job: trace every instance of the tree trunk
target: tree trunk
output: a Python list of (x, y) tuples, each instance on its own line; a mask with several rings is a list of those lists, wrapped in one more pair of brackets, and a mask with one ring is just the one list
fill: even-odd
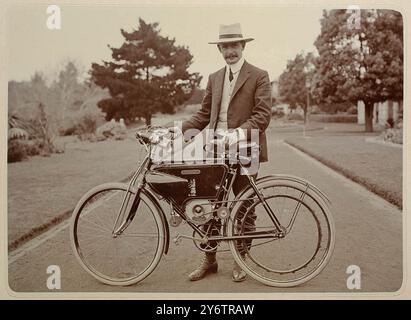
[(365, 132), (373, 132), (373, 111), (374, 103), (372, 102), (366, 101), (364, 102), (365, 106)]
[(145, 117), (145, 121), (147, 126), (151, 125), (152, 116), (151, 114), (147, 114)]

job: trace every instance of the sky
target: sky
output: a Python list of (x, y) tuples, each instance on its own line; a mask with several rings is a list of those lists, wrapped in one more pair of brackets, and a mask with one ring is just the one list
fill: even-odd
[(320, 31), (320, 20), (322, 13), (322, 7), (299, 7), (235, 6), (176, 6), (172, 7), (156, 6), (68, 6), (61, 5), (61, 30), (48, 30), (46, 23), (48, 16), (47, 5), (21, 5), (9, 8), (6, 17), (6, 38), (8, 79), (19, 81), (29, 80), (35, 71), (41, 71), (50, 79), (54, 77), (64, 64), (72, 59), (86, 71), (91, 67), (91, 63), (111, 60), (111, 51), (107, 46), (120, 47), (124, 39), (120, 32), (120, 28), (129, 32), (138, 27), (139, 18), (144, 19), (147, 23), (158, 22), (161, 30), (161, 35), (176, 39), (176, 44), (188, 46), (194, 61), (190, 68), (190, 72), (198, 72), (204, 77), (200, 87), (205, 88), (208, 75), (224, 66), (224, 61), (216, 46), (207, 43), (218, 38), (219, 25), (240, 22), (244, 36), (256, 39), (247, 44), (244, 54), (247, 61), (269, 72), (271, 80), (277, 79), (284, 69), (288, 60), (294, 58), (296, 54), (302, 51), (307, 52), (316, 50), (313, 44)]

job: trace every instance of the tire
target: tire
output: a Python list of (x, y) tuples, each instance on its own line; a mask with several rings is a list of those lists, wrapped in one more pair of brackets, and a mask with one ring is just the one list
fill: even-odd
[[(152, 273), (160, 261), (164, 249), (166, 236), (163, 222), (157, 206), (143, 190), (140, 194), (140, 204), (132, 221), (120, 236), (113, 237), (112, 232), (122, 201), (127, 191), (128, 185), (120, 183), (107, 183), (94, 188), (84, 195), (77, 205), (72, 215), (70, 234), (73, 252), (83, 268), (91, 275), (98, 280), (109, 285), (124, 286), (138, 283)], [(135, 189), (128, 191), (135, 195)], [(127, 209), (131, 206), (130, 202)]]
[[(246, 273), (256, 280), (269, 286), (280, 287), (291, 287), (300, 285), (314, 278), (322, 271), (329, 261), (333, 251), (335, 242), (335, 234), (333, 218), (328, 207), (320, 196), (306, 185), (284, 179), (263, 180), (258, 184), (258, 189), (262, 192), (270, 207), (284, 227), (289, 226), (284, 238), (258, 239), (253, 239), (251, 244), (243, 240), (231, 240), (229, 245), (235, 260)], [(245, 200), (237, 202), (232, 211), (227, 226), (227, 236), (251, 234), (255, 231), (263, 231), (274, 230), (274, 225), (268, 214), (262, 206), (262, 202), (258, 198), (251, 187), (242, 194), (241, 199), (254, 198), (253, 200)], [(291, 223), (294, 212), (297, 212), (293, 225)]]

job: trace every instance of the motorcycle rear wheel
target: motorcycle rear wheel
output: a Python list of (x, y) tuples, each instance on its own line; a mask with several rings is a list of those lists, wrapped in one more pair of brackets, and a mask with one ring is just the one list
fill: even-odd
[[(269, 206), (284, 227), (288, 226), (284, 238), (275, 237), (275, 227), (267, 212), (251, 187), (240, 197), (244, 199), (253, 199), (238, 202), (233, 209), (227, 227), (228, 236), (234, 236), (251, 235), (255, 232), (267, 231), (273, 234), (273, 238), (253, 239), (251, 243), (244, 240), (230, 240), (230, 248), (235, 260), (246, 273), (256, 280), (269, 286), (280, 287), (291, 287), (303, 284), (320, 274), (330, 260), (334, 248), (335, 234), (333, 218), (327, 205), (318, 194), (296, 182), (284, 180), (269, 180), (258, 183), (258, 188), (263, 194)], [(294, 212), (296, 214), (292, 224)]]

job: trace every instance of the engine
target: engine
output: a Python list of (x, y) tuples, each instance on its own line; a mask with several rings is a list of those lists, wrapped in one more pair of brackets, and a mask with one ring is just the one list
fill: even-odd
[(210, 201), (198, 199), (195, 199), (187, 201), (185, 208), (185, 212), (188, 219), (192, 222), (198, 225), (200, 224), (204, 224), (210, 220), (213, 216), (213, 206)]

